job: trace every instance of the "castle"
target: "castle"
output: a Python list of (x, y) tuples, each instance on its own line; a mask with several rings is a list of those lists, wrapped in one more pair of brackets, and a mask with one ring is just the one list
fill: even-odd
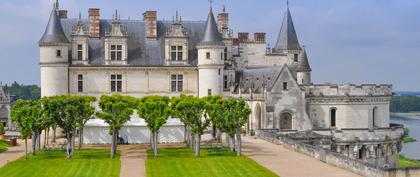
[(68, 18), (66, 10), (60, 10), (57, 2), (52, 11), (44, 34), (39, 42), (42, 96), (67, 95), (87, 95), (99, 97), (104, 94), (118, 93), (138, 97), (149, 95), (177, 96), (182, 93), (202, 97), (209, 95), (219, 95), (245, 99), (252, 113), (246, 127), (248, 133), (253, 135), (256, 130), (275, 130), (281, 134), (308, 132), (330, 137), (330, 143), (320, 145), (330, 150), (350, 157), (385, 166), (395, 166), (395, 159), (400, 150), (402, 129), (391, 125), (389, 109), (392, 85), (313, 84), (311, 80), (312, 69), (305, 48), (300, 45), (289, 8), (287, 7), (275, 47), (268, 49), (265, 33), (254, 33), (253, 38), (249, 38), (249, 33), (240, 33), (234, 38), (229, 25), (229, 13), (224, 9), (215, 17), (211, 7), (206, 21), (183, 21), (177, 11), (172, 21), (158, 20), (156, 11), (145, 11), (142, 20), (122, 20), (117, 10), (111, 19), (101, 18), (99, 8), (90, 8), (88, 19), (83, 19), (79, 13), (79, 18)]
[(11, 102), (11, 97), (9, 93), (5, 92), (5, 91), (1, 83), (0, 84), (0, 122), (3, 126), (4, 127), (12, 128), (13, 126), (10, 118)]

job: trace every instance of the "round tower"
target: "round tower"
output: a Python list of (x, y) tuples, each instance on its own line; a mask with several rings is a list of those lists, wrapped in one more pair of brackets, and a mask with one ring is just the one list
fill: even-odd
[(303, 48), (298, 60), (298, 64), (296, 69), (297, 77), (297, 83), (300, 85), (310, 85), (311, 83), (311, 70), (312, 72), (310, 65), (308, 61), (307, 53), (305, 48)]
[(204, 97), (210, 95), (221, 95), (222, 93), (223, 72), (224, 66), (223, 54), (225, 46), (223, 40), (219, 32), (211, 7), (210, 9), (204, 33), (201, 42), (197, 45), (198, 55), (198, 59), (199, 93), (199, 97)]
[(40, 59), (41, 81), (41, 97), (47, 96), (64, 95), (68, 94), (68, 76), (69, 56), (68, 52), (70, 48), (70, 43), (65, 34), (62, 27), (60, 19), (58, 15), (58, 6), (55, 4), (50, 16), (49, 21), (44, 34), (38, 44), (40, 49)]

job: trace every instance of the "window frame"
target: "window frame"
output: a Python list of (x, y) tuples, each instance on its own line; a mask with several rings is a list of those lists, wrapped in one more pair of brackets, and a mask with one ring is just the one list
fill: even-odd
[(183, 46), (181, 45), (172, 45), (170, 48), (170, 60), (173, 61), (182, 61), (183, 59)]
[(206, 52), (206, 59), (210, 60), (211, 58), (211, 53), (210, 52)]
[(83, 61), (83, 45), (82, 44), (78, 44), (77, 47), (77, 51), (76, 49), (77, 53), (77, 61)]
[(111, 90), (109, 90), (113, 93), (121, 93), (122, 91), (122, 74), (111, 74), (110, 79), (110, 84)]
[(111, 45), (110, 46), (110, 60), (115, 61), (121, 61), (123, 60), (122, 53), (123, 52), (122, 48), (123, 48), (121, 44), (113, 44)]
[(56, 57), (60, 57), (61, 58), (62, 57), (62, 53), (60, 49), (56, 50)]
[(83, 74), (78, 74), (77, 77), (77, 91), (80, 93), (84, 92), (84, 78)]
[(288, 90), (288, 82), (283, 82), (283, 90), (286, 91)]
[(184, 79), (184, 75), (182, 74), (171, 74), (170, 78), (171, 78), (170, 84), (170, 88), (171, 92), (183, 92), (184, 90), (184, 85), (183, 87), (184, 81), (183, 83)]

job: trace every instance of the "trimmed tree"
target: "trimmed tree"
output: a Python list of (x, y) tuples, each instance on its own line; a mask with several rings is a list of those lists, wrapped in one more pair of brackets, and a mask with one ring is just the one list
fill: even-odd
[(244, 126), (248, 120), (250, 113), (251, 115), (251, 110), (248, 108), (246, 108), (246, 104), (244, 100), (236, 100), (232, 98), (229, 98), (229, 99), (222, 102), (221, 106), (226, 109), (224, 111), (224, 116), (227, 120), (228, 128), (228, 132), (231, 133), (236, 131), (236, 141), (235, 146), (237, 154), (237, 156), (241, 156), (241, 136), (242, 132), (241, 130), (242, 126)]
[(97, 112), (97, 116), (104, 121), (109, 124), (109, 132), (111, 136), (111, 158), (114, 158), (116, 152), (117, 146), (117, 142), (118, 132), (130, 118), (133, 113), (136, 106), (136, 99), (130, 96), (124, 96), (116, 94), (109, 96), (105, 95), (101, 96), (99, 103), (99, 107), (101, 108), (101, 112)]
[(202, 99), (192, 96), (186, 96), (187, 99), (181, 99), (176, 106), (176, 109), (182, 113), (186, 118), (185, 122), (183, 123), (187, 123), (191, 128), (192, 133), (196, 136), (194, 141), (195, 145), (194, 147), (195, 151), (195, 156), (198, 157), (200, 156), (200, 148), (201, 136), (204, 132), (204, 131), (210, 124), (210, 119), (204, 114), (205, 110), (205, 103), (204, 99)]
[(91, 105), (96, 101), (96, 98), (95, 97), (87, 96), (83, 96), (82, 98), (81, 96), (81, 101), (79, 105), (79, 110), (78, 108), (79, 116), (77, 122), (78, 122), (79, 138), (79, 145), (78, 149), (81, 149), (83, 142), (83, 129), (88, 120), (92, 119), (95, 112), (95, 108)]
[(191, 148), (193, 147), (191, 141), (192, 137), (191, 139), (192, 134), (191, 133), (191, 129), (189, 125), (188, 124), (188, 116), (182, 109), (178, 109), (177, 106), (183, 99), (189, 99), (190, 97), (183, 94), (182, 94), (178, 97), (173, 97), (170, 104), (171, 116), (174, 118), (179, 118), (180, 120), (184, 125), (184, 141), (189, 147), (191, 144)]
[(157, 155), (158, 135), (160, 127), (165, 124), (170, 115), (170, 109), (169, 105), (170, 101), (169, 97), (163, 96), (145, 96), (147, 97), (140, 98), (138, 104), (137, 112), (139, 116), (140, 117), (144, 119), (147, 124), (147, 126), (151, 133), (151, 145), (153, 149), (154, 156), (157, 157)]
[(224, 98), (221, 96), (208, 96), (203, 98), (205, 101), (205, 111), (206, 115), (210, 118), (212, 126), (212, 137), (217, 139), (220, 140), (220, 136), (218, 136), (217, 131), (217, 122), (221, 113), (218, 109), (219, 109), (216, 105), (220, 103), (218, 102)]
[(33, 105), (33, 101), (29, 100), (18, 100), (14, 103), (13, 108), (11, 114), (12, 121), (13, 121), (19, 130), (21, 134), (21, 138), (24, 138), (25, 142), (25, 159), (27, 159), (27, 139), (31, 134), (32, 128), (31, 128), (33, 120), (38, 116), (37, 113), (38, 111), (33, 109), (35, 108), (31, 105)]

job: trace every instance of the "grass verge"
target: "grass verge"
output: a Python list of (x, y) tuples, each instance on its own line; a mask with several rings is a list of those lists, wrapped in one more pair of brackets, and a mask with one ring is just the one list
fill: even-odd
[(0, 140), (0, 153), (4, 152), (5, 150), (6, 152), (9, 146), (9, 142), (4, 140)]
[(23, 157), (15, 161), (11, 162), (0, 168), (0, 177), (58, 177), (56, 176), (65, 177), (118, 177), (120, 173), (120, 162), (119, 153), (114, 159), (110, 159), (109, 154), (109, 150), (97, 150), (83, 149), (81, 150), (76, 150), (72, 159), (70, 160), (66, 160), (66, 155), (64, 151), (44, 151), (38, 152), (36, 156), (29, 155), (27, 161)]
[(146, 164), (146, 169), (147, 177), (171, 177), (175, 176), (190, 177), (251, 177), (259, 176), (270, 177), (276, 177), (278, 176), (268, 169), (262, 166), (253, 160), (245, 156), (237, 157), (233, 152), (226, 150), (214, 153), (211, 149), (202, 149), (201, 154), (202, 156), (198, 158), (194, 157), (193, 151), (187, 148), (162, 148), (158, 150), (158, 157), (154, 158), (151, 150), (147, 151), (148, 157)]

